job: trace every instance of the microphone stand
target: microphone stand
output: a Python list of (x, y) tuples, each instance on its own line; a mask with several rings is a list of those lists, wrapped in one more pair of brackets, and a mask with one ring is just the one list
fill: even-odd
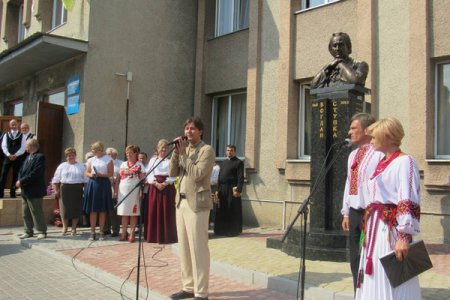
[[(138, 239), (138, 252), (137, 273), (136, 296), (136, 300), (140, 299), (139, 298), (139, 293), (140, 271), (140, 260), (141, 256), (142, 238), (142, 214), (140, 214), (138, 220), (138, 226), (139, 230)], [(134, 190), (142, 185), (145, 181), (148, 175), (154, 171), (161, 163), (163, 161), (170, 155), (171, 155), (175, 148), (174, 146), (156, 165), (152, 166), (148, 172), (145, 175), (121, 200), (121, 201), (117, 203), (113, 208), (117, 208), (120, 204), (124, 202)]]
[[(301, 215), (303, 220), (300, 227), (301, 235), (300, 241), (301, 245), (300, 250), (300, 264), (299, 277), (297, 291), (297, 299), (298, 297), (298, 287), (301, 286), (300, 295), (300, 299), (303, 300), (304, 298), (305, 273), (306, 269), (305, 263), (306, 245), (306, 238), (307, 234), (306, 230), (308, 215), (308, 206), (312, 200), (313, 196), (317, 190), (318, 186), (322, 183), (326, 175), (342, 152), (343, 146), (338, 143), (332, 145), (328, 151), (322, 165), (319, 173), (311, 191), (308, 197), (303, 201), (302, 205), (298, 208), (297, 214), (288, 227), (282, 238), (281, 243), (283, 244), (291, 230), (294, 224)], [(331, 153), (332, 149), (339, 145), (341, 146), (337, 153), (332, 157), (331, 161), (327, 164), (328, 158)]]

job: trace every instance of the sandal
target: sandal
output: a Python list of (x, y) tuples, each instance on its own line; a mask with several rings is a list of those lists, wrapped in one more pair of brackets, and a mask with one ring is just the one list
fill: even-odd
[(100, 233), (99, 237), (99, 241), (104, 241), (105, 239), (105, 237), (104, 233)]
[(128, 232), (125, 233), (120, 235), (120, 236), (118, 240), (121, 241), (126, 241), (128, 238)]
[(128, 240), (130, 243), (134, 243), (135, 241), (135, 235), (130, 235), (130, 238), (129, 236)]
[(71, 236), (76, 236), (77, 234), (77, 233), (76, 229), (72, 229), (71, 234)]
[(96, 237), (96, 234), (95, 233), (91, 233), (89, 238), (88, 241), (95, 241)]

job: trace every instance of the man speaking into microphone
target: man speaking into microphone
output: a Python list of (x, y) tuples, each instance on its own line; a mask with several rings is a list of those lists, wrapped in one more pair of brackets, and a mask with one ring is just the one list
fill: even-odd
[(212, 203), (210, 185), (210, 177), (215, 161), (215, 153), (211, 146), (202, 141), (203, 123), (199, 117), (190, 117), (184, 124), (184, 133), (188, 143), (187, 146), (183, 136), (176, 138), (175, 149), (170, 161), (169, 176), (173, 177), (180, 176), (179, 186), (176, 196), (176, 221), (181, 263), (182, 290), (169, 297), (173, 300), (192, 298), (196, 300), (208, 300), (208, 294), (210, 263), (210, 257), (208, 245), (208, 234), (209, 216)]

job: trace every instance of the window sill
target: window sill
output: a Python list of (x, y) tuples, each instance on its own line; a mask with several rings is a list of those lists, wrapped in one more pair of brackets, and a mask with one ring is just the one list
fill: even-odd
[(287, 159), (286, 162), (289, 163), (309, 163), (311, 162), (311, 158), (309, 157), (304, 157), (306, 158), (291, 159)]
[(310, 11), (321, 8), (325, 6), (327, 6), (332, 5), (343, 1), (345, 0), (338, 0), (336, 1), (322, 4), (312, 7), (298, 10), (293, 14), (298, 14)]
[(61, 27), (67, 24), (67, 22), (65, 22), (61, 24), (50, 29), (47, 33), (53, 33), (51, 32), (55, 31)]
[(244, 31), (248, 31), (249, 30), (248, 26), (247, 28), (245, 28), (235, 31), (225, 34), (217, 36), (212, 37), (207, 39), (208, 42), (214, 40), (230, 36)]
[(430, 164), (450, 164), (450, 158), (446, 159), (447, 158), (440, 158), (436, 159), (426, 159), (425, 161)]

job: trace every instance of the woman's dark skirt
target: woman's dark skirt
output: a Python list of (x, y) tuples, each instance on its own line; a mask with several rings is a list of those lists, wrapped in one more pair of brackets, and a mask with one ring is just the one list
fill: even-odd
[(65, 219), (76, 219), (80, 217), (82, 212), (83, 196), (83, 186), (82, 182), (77, 184), (61, 184), (60, 191), (60, 197), (59, 201), (61, 218)]
[[(152, 185), (150, 185), (148, 201), (148, 206), (147, 227), (145, 233), (147, 242), (163, 244), (175, 243), (179, 240), (177, 238), (176, 225), (175, 189), (173, 185), (168, 185), (162, 192)], [(167, 177), (165, 176), (155, 176), (158, 182), (164, 182)]]
[(95, 178), (90, 178), (85, 189), (84, 197), (83, 210), (88, 214), (92, 212), (109, 212), (112, 208), (112, 201), (111, 184), (109, 178), (103, 177), (97, 177)]

